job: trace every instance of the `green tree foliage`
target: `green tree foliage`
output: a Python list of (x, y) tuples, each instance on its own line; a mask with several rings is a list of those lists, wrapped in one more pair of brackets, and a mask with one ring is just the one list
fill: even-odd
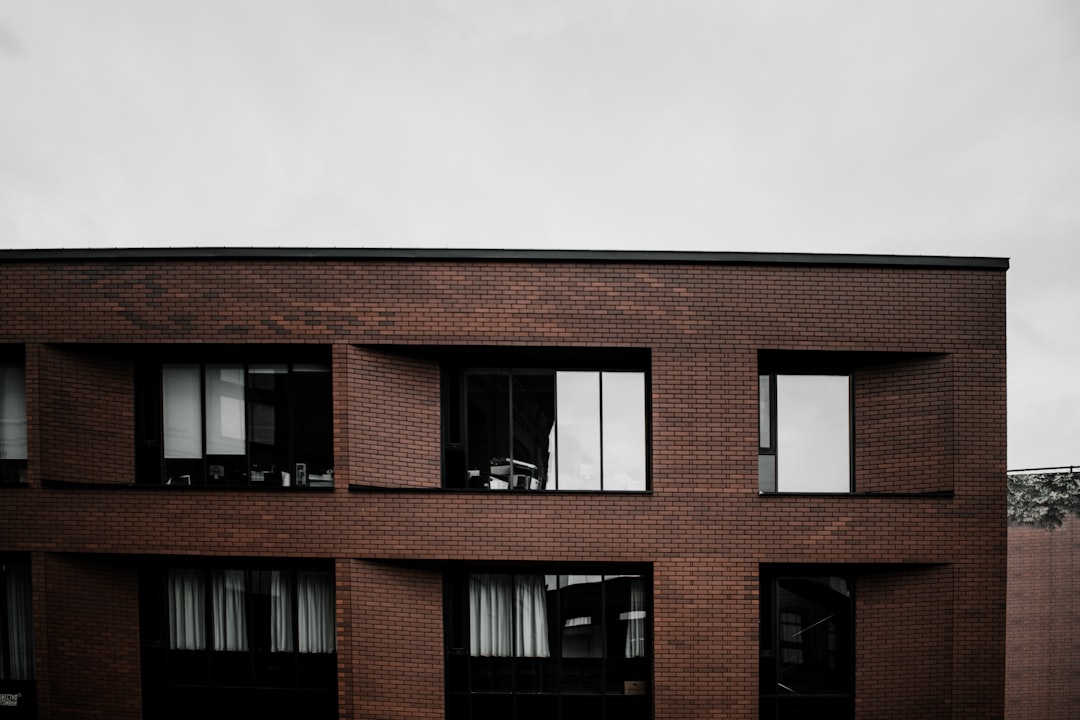
[(1008, 520), (1011, 525), (1040, 527), (1049, 530), (1058, 529), (1069, 513), (1080, 516), (1080, 472), (1060, 471), (1035, 473), (1013, 474), (1008, 476)]

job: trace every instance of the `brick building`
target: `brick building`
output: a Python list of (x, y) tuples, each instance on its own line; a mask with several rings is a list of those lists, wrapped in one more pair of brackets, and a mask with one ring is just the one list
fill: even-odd
[(1060, 529), (1052, 531), (1037, 527), (1011, 526), (1008, 531), (1008, 588), (1006, 718), (1010, 720), (1072, 720), (1080, 706), (1080, 685), (1076, 681), (1080, 661), (1080, 519), (1070, 514), (1066, 516)]
[(1005, 646), (1005, 260), (985, 258), (684, 253), (236, 250), (119, 251), (5, 251), (0, 261), (0, 718), (713, 718), (1000, 718), (1003, 714)]

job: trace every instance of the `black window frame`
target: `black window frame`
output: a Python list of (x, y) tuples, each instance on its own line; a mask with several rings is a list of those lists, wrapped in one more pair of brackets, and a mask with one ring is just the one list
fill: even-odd
[[(792, 720), (805, 717), (826, 717), (847, 720), (854, 718), (856, 662), (855, 654), (857, 573), (842, 566), (814, 565), (762, 566), (760, 574), (760, 622), (759, 717), (763, 720)], [(834, 614), (823, 618), (815, 616), (805, 621), (800, 618), (801, 632), (808, 634), (826, 632), (827, 642), (831, 642), (831, 630), (835, 631), (836, 648), (825, 648), (827, 661), (836, 663), (831, 682), (840, 684), (819, 689), (805, 683), (796, 688), (784, 685), (785, 673), (792, 670), (783, 665), (813, 666), (815, 660), (820, 664), (823, 649), (806, 641), (787, 642), (782, 638), (783, 612), (779, 601), (781, 583), (801, 583), (808, 587), (826, 587), (819, 581), (833, 578), (841, 580), (847, 584), (846, 617), (839, 618), (833, 629), (823, 624), (833, 620)], [(812, 668), (803, 677), (808, 681), (812, 678)]]
[[(651, 455), (651, 357), (649, 351), (640, 349), (487, 348), (442, 353), (441, 376), (442, 488), (447, 489), (483, 491), (497, 491), (484, 479), (483, 468), (497, 457), (505, 457), (511, 479), (504, 490), (546, 490), (554, 492), (619, 492), (640, 493), (652, 490)], [(604, 373), (640, 373), (643, 381), (642, 411), (644, 415), (643, 455), (644, 488), (605, 488), (603, 461), (603, 416), (601, 404), (600, 422), (601, 446), (596, 450), (601, 460), (599, 488), (547, 488), (542, 478), (539, 483), (514, 481), (514, 473), (520, 469), (527, 474), (530, 468), (515, 457), (513, 434), (512, 389), (515, 376), (555, 375), (560, 372), (594, 372), (600, 374), (601, 394)], [(487, 458), (474, 468), (473, 458), (469, 458), (468, 403), (466, 377), (484, 375), (506, 375), (509, 401), (507, 412), (510, 439), (507, 453)], [(483, 473), (476, 477), (470, 471)]]
[[(763, 494), (853, 494), (855, 489), (855, 362), (850, 353), (838, 353), (819, 351), (797, 352), (788, 351), (776, 352), (761, 351), (758, 355), (757, 390), (758, 400), (758, 493)], [(846, 490), (811, 489), (805, 490), (783, 490), (781, 484), (781, 470), (778, 459), (780, 450), (777, 439), (778, 411), (777, 379), (781, 376), (820, 377), (825, 378), (848, 378), (848, 486)], [(768, 397), (762, 400), (762, 389), (767, 389)], [(768, 433), (765, 428), (766, 410), (768, 414)]]
[[(603, 720), (646, 720), (653, 716), (653, 575), (651, 565), (539, 565), (468, 565), (445, 572), (444, 583), (446, 678), (446, 717), (450, 720), (478, 720), (496, 715), (514, 720), (530, 720), (534, 718), (593, 717)], [(554, 596), (554, 607), (547, 610), (554, 619), (548, 626), (548, 657), (525, 656), (515, 651), (499, 656), (471, 654), (469, 621), (470, 577), (474, 575), (501, 576), (558, 576), (558, 589), (546, 593)], [(640, 583), (643, 605), (643, 656), (619, 657), (613, 648), (626, 642), (622, 622), (630, 622), (615, 605), (615, 584), (631, 585), (635, 579)], [(565, 655), (563, 651), (570, 633), (590, 631), (603, 649), (599, 656)], [(587, 575), (601, 578), (599, 582), (563, 585), (562, 577)], [(599, 607), (600, 618), (569, 618)], [(598, 585), (599, 601), (591, 600), (575, 592), (594, 593), (596, 589)]]
[[(239, 348), (208, 347), (163, 350), (149, 355), (136, 369), (136, 481), (141, 484), (164, 485), (179, 487), (196, 486), (241, 487), (284, 489), (332, 488), (334, 463), (333, 370), (329, 348), (323, 346), (245, 347)], [(244, 382), (244, 454), (223, 456), (243, 459), (238, 462), (215, 461), (207, 446), (206, 367), (217, 365), (242, 367)], [(175, 462), (165, 457), (163, 372), (169, 366), (197, 366), (199, 375), (200, 437), (201, 457)], [(281, 465), (261, 463), (255, 458), (254, 404), (249, 396), (251, 368), (258, 366), (285, 366), (284, 381), (287, 409), (285, 421), (288, 435), (282, 448), (272, 445), (274, 454), (287, 457)], [(311, 393), (301, 389), (299, 375), (325, 374), (325, 388), (319, 401), (326, 407), (316, 414), (314, 422), (300, 423), (301, 407), (311, 399)], [(321, 431), (317, 464), (298, 453), (300, 432), (312, 433), (313, 426)], [(322, 367), (317, 373), (303, 370), (307, 366)]]
[[(337, 693), (338, 648), (330, 652), (303, 652), (298, 643), (300, 605), (296, 591), (298, 572), (329, 573), (332, 586), (336, 585), (333, 561), (323, 560), (252, 559), (214, 559), (171, 557), (141, 566), (139, 573), (139, 606), (144, 718), (188, 718), (197, 713), (243, 718), (337, 718)], [(204, 647), (196, 649), (170, 648), (168, 575), (177, 569), (200, 573), (204, 608)], [(243, 650), (218, 650), (213, 648), (213, 572), (242, 571), (245, 584), (243, 597), (248, 648)], [(292, 591), (291, 617), (292, 650), (273, 650), (266, 644), (270, 636), (269, 621), (261, 592), (252, 591), (254, 573), (286, 572)], [(336, 637), (337, 622), (335, 609), (334, 632)]]

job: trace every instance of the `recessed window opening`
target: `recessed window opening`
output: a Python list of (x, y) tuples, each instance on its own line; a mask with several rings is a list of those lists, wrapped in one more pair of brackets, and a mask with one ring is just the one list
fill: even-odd
[(183, 565), (143, 571), (139, 580), (142, 621), (144, 702), (147, 717), (188, 717), (209, 712), (216, 717), (223, 703), (238, 717), (337, 718), (335, 590), (332, 570), (309, 563), (290, 566)]
[(797, 493), (801, 492), (834, 493), (850, 493), (852, 486), (851, 380), (849, 375), (773, 374), (759, 375), (759, 488), (761, 492)]
[(166, 363), (150, 371), (142, 394), (143, 442), (140, 457), (140, 477), (146, 480), (159, 478), (166, 485), (246, 485), (254, 487), (333, 487), (331, 379), (328, 363), (224, 363)]
[(27, 431), (25, 374), (23, 364), (0, 362), (0, 483), (24, 482), (26, 478), (27, 458)]
[(761, 720), (780, 720), (808, 717), (851, 718), (853, 711), (854, 683), (854, 603), (852, 578), (839, 575), (813, 575), (803, 576), (783, 574), (763, 577), (761, 632)]
[(445, 470), (447, 486), (491, 490), (542, 490), (641, 491), (646, 489), (646, 381), (644, 372), (617, 370), (568, 370), (541, 368), (479, 368), (448, 372), (447, 391)]
[(454, 719), (560, 717), (591, 717), (648, 718), (650, 713), (650, 582), (641, 574), (560, 574), (486, 572), (450, 575), (447, 579), (447, 665), (448, 717)]

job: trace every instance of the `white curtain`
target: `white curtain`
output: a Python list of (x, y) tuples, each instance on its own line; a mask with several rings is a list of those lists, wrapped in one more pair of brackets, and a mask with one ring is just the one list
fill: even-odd
[(25, 376), (22, 366), (13, 364), (0, 365), (0, 459), (26, 459), (27, 452), (25, 389)]
[(213, 615), (213, 649), (217, 651), (247, 651), (248, 647), (245, 606), (245, 582), (244, 571), (238, 570), (214, 571), (212, 587), (213, 595), (212, 601)]
[(208, 455), (242, 455), (246, 452), (244, 371), (241, 365), (207, 365), (205, 382), (206, 406), (206, 442)]
[(205, 599), (202, 576), (199, 570), (181, 569), (172, 569), (168, 575), (169, 624), (170, 649), (189, 650), (202, 650), (206, 648), (205, 629)]
[(546, 589), (543, 576), (531, 575), (515, 575), (515, 655), (519, 657), (549, 657), (547, 622)]
[(202, 411), (200, 381), (200, 369), (198, 365), (164, 365), (162, 369), (162, 388), (164, 444), (164, 457), (170, 459), (196, 459), (202, 457)]
[(7, 675), (11, 680), (31, 680), (34, 676), (30, 570), (29, 566), (14, 566), (8, 565), (6, 575), (6, 588), (8, 640), (10, 656), (10, 666)]
[(636, 578), (631, 581), (630, 590), (630, 610), (627, 617), (628, 623), (625, 645), (625, 658), (646, 657), (645, 621), (646, 613), (643, 584), (641, 578)]
[(489, 574), (473, 574), (469, 580), (470, 612), (470, 652), (472, 656), (495, 657), (507, 657), (513, 654), (520, 657), (549, 657), (547, 624), (546, 591), (542, 576), (520, 576)]
[(325, 653), (334, 652), (336, 648), (335, 625), (335, 604), (333, 579), (331, 573), (302, 571), (296, 573), (297, 581), (298, 637), (300, 653)]
[(271, 652), (290, 652), (294, 651), (293, 630), (294, 605), (292, 585), (288, 574), (275, 570), (271, 574)]

